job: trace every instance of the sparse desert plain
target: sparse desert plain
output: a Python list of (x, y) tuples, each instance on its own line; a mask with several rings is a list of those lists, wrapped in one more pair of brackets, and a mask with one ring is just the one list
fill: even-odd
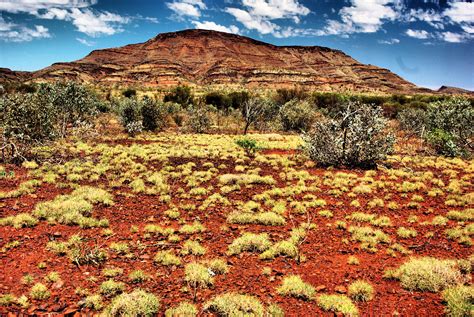
[[(273, 73), (260, 76), (242, 66), (228, 87), (221, 80), (225, 75), (191, 78), (192, 70), (176, 63), (175, 69), (187, 69), (189, 73), (167, 73), (177, 81), (183, 76), (200, 85), (140, 86), (132, 53), (120, 71), (111, 66), (99, 70), (101, 52), (95, 52), (82, 61), (67, 65), (58, 64), (34, 74), (27, 74), (5, 81), (0, 104), (1, 160), (0, 183), (0, 315), (109, 316), (473, 316), (474, 289), (472, 285), (474, 217), (474, 163), (472, 156), (474, 111), (472, 93), (464, 91), (439, 92), (423, 90), (385, 70), (354, 64), (342, 68), (352, 76), (343, 75), (332, 62), (315, 62), (313, 58), (328, 58), (329, 54), (350, 59), (342, 53), (319, 48), (282, 48), (287, 54), (299, 52), (309, 61), (327, 66), (346, 78), (349, 91), (334, 91), (341, 81), (327, 82), (317, 90), (313, 72), (304, 86), (292, 86), (307, 64), (279, 79), (284, 88), (274, 89), (254, 86), (256, 80), (272, 81)], [(221, 43), (236, 39), (261, 53), (269, 45), (235, 36), (198, 31), (160, 35), (137, 48), (127, 45), (126, 50), (144, 53), (144, 47), (152, 46), (146, 54), (170, 66), (155, 54), (161, 49), (168, 52), (168, 46), (185, 54), (190, 43)], [(123, 86), (103, 84), (109, 79), (120, 80), (111, 68), (135, 83)], [(349, 67), (379, 74), (368, 81)], [(57, 76), (70, 69), (63, 81), (56, 82)], [(222, 86), (207, 86), (211, 77)], [(164, 70), (155, 65), (151, 77)], [(199, 71), (216, 68), (200, 64)], [(252, 84), (241, 79), (251, 73)], [(96, 81), (89, 82), (86, 76), (96, 76)], [(112, 49), (118, 57), (123, 49)]]

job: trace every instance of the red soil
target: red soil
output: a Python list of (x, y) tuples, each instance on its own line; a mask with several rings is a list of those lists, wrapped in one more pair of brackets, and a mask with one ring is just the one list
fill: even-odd
[[(278, 295), (275, 289), (280, 285), (283, 275), (298, 274), (307, 282), (323, 288), (322, 293), (336, 293), (336, 287), (347, 286), (356, 279), (369, 280), (376, 290), (375, 298), (367, 303), (357, 303), (362, 316), (387, 316), (397, 312), (402, 316), (442, 316), (444, 309), (439, 293), (411, 292), (401, 288), (399, 282), (382, 279), (384, 269), (396, 267), (408, 258), (400, 255), (395, 258), (386, 254), (384, 245), (376, 253), (372, 254), (360, 249), (357, 243), (344, 244), (340, 240), (351, 237), (347, 231), (327, 226), (355, 211), (346, 209), (352, 199), (343, 194), (337, 198), (327, 193), (328, 188), (321, 184), (322, 191), (315, 194), (328, 202), (327, 208), (335, 215), (330, 219), (319, 217), (316, 212), (312, 213), (312, 218), (319, 228), (310, 232), (300, 249), (307, 260), (298, 265), (293, 259), (278, 257), (271, 261), (261, 261), (257, 254), (249, 253), (228, 257), (226, 253), (228, 245), (244, 231), (269, 233), (273, 241), (287, 238), (292, 227), (291, 222), (284, 226), (275, 227), (255, 225), (228, 225), (228, 230), (222, 230), (221, 226), (226, 224), (226, 217), (231, 208), (219, 206), (209, 208), (205, 211), (182, 212), (182, 218), (189, 222), (199, 219), (206, 227), (208, 231), (189, 237), (202, 237), (201, 242), (208, 250), (204, 258), (226, 257), (231, 268), (228, 274), (215, 277), (215, 284), (212, 288), (198, 291), (197, 302), (201, 304), (218, 294), (231, 291), (255, 295), (264, 303), (277, 303), (283, 308), (288, 316), (333, 316), (320, 310), (315, 301), (305, 301)], [(105, 279), (101, 273), (102, 267), (87, 265), (78, 267), (65, 257), (60, 257), (45, 250), (47, 242), (53, 240), (63, 241), (75, 233), (89, 239), (89, 243), (105, 246), (117, 241), (135, 242), (140, 241), (147, 245), (147, 249), (139, 250), (131, 245), (131, 250), (136, 256), (133, 260), (110, 252), (105, 267), (121, 267), (125, 273), (114, 280), (128, 282), (127, 277), (131, 271), (140, 269), (151, 275), (152, 279), (139, 286), (156, 294), (161, 298), (162, 311), (182, 301), (192, 301), (192, 294), (182, 292), (184, 271), (183, 266), (168, 268), (153, 263), (153, 258), (157, 251), (169, 248), (169, 243), (161, 237), (143, 238), (143, 227), (149, 223), (158, 223), (178, 229), (180, 225), (164, 216), (164, 211), (168, 209), (168, 204), (161, 202), (153, 196), (141, 195), (129, 198), (116, 192), (127, 192), (128, 188), (121, 188), (115, 191), (114, 206), (95, 206), (93, 216), (108, 219), (115, 235), (108, 237), (99, 236), (102, 229), (82, 229), (76, 226), (50, 225), (43, 221), (33, 228), (16, 229), (6, 226), (0, 228), (0, 240), (2, 248), (6, 243), (16, 240), (21, 242), (20, 246), (1, 253), (0, 292), (18, 296), (29, 293), (31, 285), (21, 284), (21, 277), (29, 273), (36, 277), (35, 282), (42, 282), (48, 285), (52, 295), (47, 301), (33, 301), (30, 309), (24, 310), (17, 306), (0, 307), (0, 314), (17, 313), (40, 315), (46, 312), (55, 312), (66, 315), (77, 312), (90, 313), (87, 309), (82, 309), (76, 304), (83, 298), (75, 293), (76, 287), (89, 288), (93, 294)], [(413, 251), (413, 255), (446, 258), (467, 258), (472, 252), (472, 248), (447, 240), (443, 232), (447, 227), (414, 225), (419, 236), (409, 239), (397, 239), (399, 243)], [(406, 225), (406, 218), (411, 214), (417, 214), (421, 222), (446, 213), (443, 197), (427, 198), (419, 210), (400, 209), (395, 211), (379, 208), (369, 211), (390, 217), (394, 226), (382, 229), (395, 240), (397, 227)], [(42, 185), (34, 194), (5, 200), (0, 203), (0, 217), (31, 211), (38, 202), (53, 199), (56, 195), (66, 193), (71, 190), (57, 188), (52, 185)], [(271, 188), (271, 186), (260, 186), (252, 188), (244, 188), (227, 196), (229, 200), (249, 200), (255, 194)], [(10, 167), (15, 170), (16, 180), (0, 180), (1, 191), (13, 189), (27, 176), (24, 168)], [(60, 286), (44, 282), (43, 276), (52, 271), (59, 272), (64, 283)], [(286, 184), (277, 177), (279, 172), (263, 164), (261, 174), (274, 176), (280, 188)], [(168, 161), (174, 165), (193, 160), (199, 168), (204, 161), (172, 158)], [(296, 151), (268, 150), (264, 154), (294, 155)], [(348, 255), (356, 255), (362, 263), (352, 266), (347, 264)], [(179, 197), (172, 197), (173, 202), (200, 204), (196, 199), (183, 200)], [(233, 171), (233, 161), (215, 161), (216, 164), (227, 163), (229, 173)], [(407, 203), (409, 199), (394, 195), (394, 200), (401, 204)], [(321, 176), (326, 170), (311, 168), (310, 173)], [(261, 269), (266, 266), (273, 270), (270, 276), (263, 275)], [(184, 264), (196, 260), (195, 256), (190, 255), (183, 257)], [(306, 215), (294, 215), (295, 222), (304, 222)], [(447, 176), (433, 169), (435, 176), (447, 181)], [(139, 233), (130, 233), (130, 225), (139, 225)], [(172, 193), (184, 185), (177, 181), (172, 186)], [(429, 231), (434, 232), (434, 237), (428, 240), (422, 236)], [(374, 197), (370, 196), (362, 198), (358, 196), (362, 205)], [(42, 270), (37, 267), (39, 262), (46, 262), (47, 268)], [(203, 185), (213, 185), (217, 188), (216, 179)], [(127, 292), (137, 287), (128, 283)], [(432, 207), (433, 212), (428, 215), (424, 212)], [(449, 221), (448, 226), (455, 227), (455, 222)]]

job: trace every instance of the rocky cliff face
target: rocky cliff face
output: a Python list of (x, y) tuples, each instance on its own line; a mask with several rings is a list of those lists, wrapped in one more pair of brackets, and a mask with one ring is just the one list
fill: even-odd
[(184, 31), (161, 34), (144, 43), (129, 45), (122, 47), (94, 51), (84, 58), (70, 63), (58, 63), (36, 72), (31, 73), (29, 80), (38, 81), (63, 80), (67, 79), (104, 85), (133, 85), (159, 87), (166, 87), (182, 84), (202, 86), (207, 85), (218, 86), (222, 85), (251, 88), (277, 88), (301, 86), (313, 89), (331, 91), (343, 91), (405, 93), (427, 92), (386, 69), (360, 63), (354, 59), (340, 51), (322, 47), (275, 46), (245, 37), (220, 32), (203, 30), (186, 30)]

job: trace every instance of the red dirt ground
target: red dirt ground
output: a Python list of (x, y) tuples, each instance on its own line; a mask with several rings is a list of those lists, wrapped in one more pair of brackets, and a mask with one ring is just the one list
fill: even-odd
[[(321, 185), (322, 191), (316, 194), (327, 201), (327, 208), (334, 213), (334, 217), (328, 219), (314, 215), (313, 220), (319, 228), (311, 231), (300, 249), (307, 260), (298, 265), (293, 259), (278, 257), (271, 261), (263, 261), (258, 258), (258, 254), (248, 253), (230, 257), (226, 255), (228, 245), (244, 231), (257, 232), (268, 232), (273, 241), (287, 238), (292, 227), (290, 221), (286, 226), (228, 225), (228, 230), (222, 230), (229, 208), (211, 207), (204, 211), (182, 212), (182, 218), (189, 222), (199, 219), (208, 230), (190, 237), (200, 236), (208, 251), (204, 258), (226, 257), (231, 268), (227, 275), (217, 276), (213, 288), (198, 291), (198, 303), (203, 303), (217, 294), (233, 291), (255, 295), (264, 303), (278, 303), (285, 311), (287, 316), (333, 316), (333, 313), (324, 313), (314, 301), (305, 301), (278, 295), (275, 290), (280, 284), (282, 277), (289, 274), (298, 274), (307, 282), (322, 289), (321, 293), (336, 293), (336, 287), (347, 287), (355, 279), (369, 280), (376, 290), (375, 298), (367, 303), (356, 303), (362, 316), (390, 316), (397, 312), (401, 316), (444, 316), (444, 306), (438, 293), (408, 291), (401, 288), (400, 282), (382, 279), (384, 269), (396, 267), (408, 258), (399, 255), (395, 258), (386, 254), (384, 246), (376, 253), (372, 254), (360, 249), (357, 243), (345, 244), (340, 240), (351, 237), (347, 231), (337, 229), (329, 226), (354, 211), (346, 209), (352, 199), (344, 195), (336, 198), (326, 192), (327, 188)], [(89, 265), (78, 267), (64, 257), (60, 257), (45, 250), (47, 242), (55, 239), (63, 241), (75, 233), (90, 238), (90, 242), (106, 246), (114, 241), (143, 242), (148, 246), (145, 250), (131, 249), (135, 256), (133, 260), (111, 253), (105, 266), (124, 268), (124, 273), (115, 280), (126, 282), (128, 274), (133, 270), (141, 269), (152, 275), (152, 279), (139, 286), (158, 295), (161, 299), (162, 308), (172, 307), (181, 301), (191, 301), (192, 295), (182, 292), (184, 271), (183, 266), (168, 268), (153, 263), (153, 258), (157, 251), (168, 248), (169, 243), (157, 237), (143, 238), (143, 227), (150, 222), (179, 228), (178, 222), (169, 220), (163, 213), (168, 208), (168, 204), (161, 202), (153, 196), (143, 195), (128, 197), (116, 194), (113, 207), (98, 206), (94, 208), (93, 216), (108, 219), (115, 234), (110, 237), (100, 237), (101, 229), (82, 229), (76, 226), (50, 225), (43, 221), (33, 228), (15, 229), (11, 227), (0, 227), (0, 241), (2, 246), (10, 241), (19, 240), (21, 245), (0, 254), (0, 293), (28, 294), (31, 286), (22, 284), (21, 277), (27, 273), (36, 276), (36, 282), (43, 282), (42, 277), (48, 272), (54, 271), (59, 272), (64, 283), (60, 285), (49, 284), (52, 295), (47, 301), (32, 301), (31, 307), (24, 311), (19, 306), (0, 307), (0, 314), (19, 313), (30, 315), (41, 315), (47, 312), (55, 312), (61, 315), (88, 314), (92, 312), (81, 308), (76, 304), (83, 298), (74, 292), (77, 287), (87, 288), (95, 292), (99, 284), (107, 279), (101, 275), (102, 268)], [(472, 254), (472, 248), (446, 239), (443, 233), (445, 227), (416, 225), (418, 237), (404, 240), (397, 239), (399, 243), (413, 251), (413, 255), (446, 258), (466, 258)], [(389, 212), (385, 209), (375, 209), (376, 213), (390, 216), (394, 226), (382, 229), (395, 239), (397, 227), (406, 225), (405, 219), (411, 214), (417, 214), (421, 222), (446, 213), (443, 196), (424, 200), (419, 210), (402, 209)], [(34, 194), (0, 201), (0, 217), (15, 215), (22, 212), (30, 212), (38, 202), (52, 199), (59, 194), (69, 193), (69, 189), (58, 189), (53, 185), (42, 185)], [(6, 166), (15, 171), (16, 180), (0, 179), (0, 187), (3, 192), (14, 188), (28, 177), (24, 168)], [(228, 199), (249, 200), (255, 194), (271, 188), (267, 185), (256, 188), (243, 188), (240, 192), (228, 194)], [(277, 177), (279, 172), (266, 165), (262, 165), (262, 175), (273, 175), (280, 187), (286, 184)], [(295, 151), (280, 150), (266, 150), (263, 154), (295, 155)], [(170, 159), (173, 165), (194, 161), (198, 167), (203, 163), (198, 160), (177, 159)], [(362, 263), (352, 266), (347, 264), (348, 255), (356, 255)], [(310, 167), (309, 173), (322, 176), (326, 170)], [(130, 227), (133, 223), (140, 226), (140, 231), (131, 235)], [(261, 271), (266, 265), (273, 270), (270, 276), (263, 275)], [(190, 255), (183, 257), (184, 264), (195, 260), (195, 256)], [(428, 241), (422, 236), (430, 230), (435, 235)], [(396, 197), (396, 201), (401, 204), (409, 201), (409, 197), (405, 198)], [(445, 175), (433, 170), (436, 177), (447, 180)], [(233, 171), (233, 162), (226, 161), (229, 173)], [(183, 184), (178, 182), (172, 185), (172, 193)], [(36, 265), (40, 262), (45, 262), (48, 268), (40, 269)], [(306, 216), (294, 215), (295, 219), (302, 222)], [(173, 197), (173, 202), (187, 203), (178, 197)], [(372, 197), (359, 198), (362, 205)], [(127, 292), (137, 286), (127, 283)], [(203, 184), (217, 186), (215, 180)], [(433, 212), (427, 215), (423, 212), (433, 207)], [(122, 187), (118, 191), (127, 192), (128, 188)], [(450, 221), (448, 226), (453, 226), (456, 222)], [(365, 171), (356, 171), (360, 176)], [(95, 282), (89, 277), (97, 277)], [(338, 205), (342, 200), (345, 205)]]

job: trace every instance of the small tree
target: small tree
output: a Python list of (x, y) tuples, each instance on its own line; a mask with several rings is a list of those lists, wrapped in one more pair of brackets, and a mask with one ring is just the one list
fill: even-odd
[(379, 161), (384, 159), (392, 150), (394, 141), (394, 137), (386, 131), (387, 121), (383, 116), (381, 108), (368, 105), (361, 104), (357, 102), (350, 102), (346, 104), (346, 109), (333, 119), (326, 118), (315, 123), (313, 130), (309, 133), (302, 136), (306, 144), (305, 148), (310, 158), (320, 164), (338, 166), (344, 165), (350, 167), (372, 167)]
[(284, 130), (289, 131), (307, 131), (310, 127), (313, 121), (315, 116), (315, 112), (311, 105), (306, 101), (300, 101), (296, 99), (293, 99), (282, 106), (279, 111), (280, 119)]
[(58, 125), (58, 131), (64, 138), (68, 133), (68, 128), (80, 126), (86, 122), (90, 122), (98, 113), (98, 107), (100, 103), (96, 95), (84, 86), (74, 82), (68, 82), (66, 83), (44, 84), (40, 85), (36, 94), (39, 99), (41, 104), (51, 104), (55, 112), (56, 121)]
[(199, 107), (192, 107), (189, 111), (188, 116), (187, 125), (192, 132), (197, 133), (205, 133), (210, 129), (211, 125), (211, 120), (208, 113), (210, 110), (203, 106)]
[(243, 148), (245, 152), (248, 157), (254, 157), (256, 152), (259, 148), (257, 145), (257, 141), (252, 139), (246, 138), (242, 138), (244, 139), (240, 139), (236, 140), (236, 144), (240, 147)]
[(264, 117), (270, 110), (271, 106), (267, 100), (257, 97), (253, 97), (244, 102), (241, 110), (245, 123), (243, 134), (247, 134), (250, 125), (256, 122), (260, 119)]
[(31, 93), (3, 95), (0, 99), (0, 129), (2, 133), (2, 159), (6, 160), (8, 156), (13, 159), (22, 158), (26, 154), (30, 153), (31, 147), (45, 143), (68, 135), (70, 128), (79, 128), (90, 127), (98, 112), (99, 100), (95, 94), (85, 87), (75, 83), (57, 83), (53, 84), (41, 84), (35, 92)]

